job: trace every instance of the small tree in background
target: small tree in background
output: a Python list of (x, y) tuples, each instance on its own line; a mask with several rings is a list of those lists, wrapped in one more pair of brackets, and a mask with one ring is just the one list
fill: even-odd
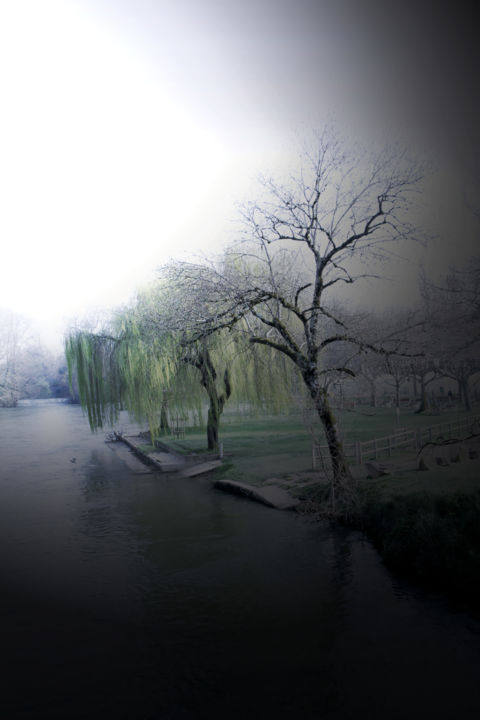
[(441, 282), (436, 284), (429, 280), (424, 273), (421, 279), (421, 292), (425, 308), (426, 328), (430, 338), (430, 347), (434, 349), (436, 370), (438, 375), (455, 380), (458, 385), (459, 395), (467, 413), (471, 410), (470, 388), (473, 379), (480, 371), (480, 261), (475, 257), (464, 270), (451, 270)]

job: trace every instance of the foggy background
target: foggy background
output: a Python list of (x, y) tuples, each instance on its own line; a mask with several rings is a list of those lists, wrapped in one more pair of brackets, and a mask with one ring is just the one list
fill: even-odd
[(41, 326), (46, 342), (59, 343), (65, 323), (91, 309), (126, 302), (136, 288), (155, 276), (155, 268), (170, 257), (200, 252), (211, 254), (235, 236), (236, 202), (255, 198), (258, 173), (278, 175), (294, 164), (302, 140), (326, 122), (334, 122), (353, 142), (381, 144), (398, 141), (429, 168), (418, 223), (433, 237), (427, 248), (409, 249), (409, 257), (384, 270), (390, 281), (376, 286), (367, 302), (400, 303), (416, 294), (419, 263), (434, 275), (477, 252), (478, 222), (474, 215), (480, 174), (477, 140), (479, 63), (474, 20), (466, 9), (440, 3), (416, 3), (286, 0), (253, 2), (120, 0), (44, 0), (0, 3), (0, 89), (3, 109), (0, 121), (0, 232), (3, 254), (0, 306), (33, 317)]

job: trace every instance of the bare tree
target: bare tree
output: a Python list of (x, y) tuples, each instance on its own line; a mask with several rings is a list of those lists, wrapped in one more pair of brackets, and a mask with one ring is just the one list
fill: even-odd
[(201, 312), (192, 312), (189, 319), (194, 338), (205, 336), (221, 328), (241, 327), (253, 344), (266, 346), (288, 357), (299, 371), (325, 432), (332, 464), (332, 498), (347, 485), (350, 476), (329, 402), (326, 381), (331, 374), (354, 375), (346, 363), (338, 367), (323, 364), (329, 349), (336, 344), (351, 345), (356, 351), (370, 349), (386, 353), (361, 337), (353, 323), (335, 313), (335, 289), (352, 286), (358, 279), (369, 274), (365, 264), (375, 256), (386, 255), (390, 243), (413, 237), (414, 230), (407, 220), (411, 196), (420, 179), (419, 171), (406, 166), (402, 158), (386, 151), (371, 159), (347, 153), (339, 141), (327, 131), (319, 137), (315, 153), (306, 156), (301, 172), (285, 186), (268, 179), (261, 182), (267, 197), (243, 208), (244, 238), (228, 250), (222, 264), (216, 266), (187, 263), (177, 264), (170, 271), (181, 294), (195, 287), (195, 292), (206, 299)]
[(460, 397), (467, 412), (471, 410), (470, 387), (472, 379), (480, 372), (480, 262), (478, 258), (473, 258), (466, 269), (453, 269), (438, 283), (433, 283), (424, 274), (421, 280), (421, 289), (425, 310), (426, 323), (430, 337), (430, 344), (434, 351), (437, 375), (457, 381)]
[(27, 319), (8, 310), (0, 310), (0, 406), (9, 407), (15, 407), (23, 394), (26, 380), (22, 371), (25, 352), (31, 340), (30, 333), (30, 324)]

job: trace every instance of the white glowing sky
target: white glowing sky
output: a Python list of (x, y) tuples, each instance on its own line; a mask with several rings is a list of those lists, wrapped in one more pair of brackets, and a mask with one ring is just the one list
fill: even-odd
[(159, 259), (171, 250), (167, 240), (180, 228), (186, 212), (201, 214), (202, 203), (225, 163), (223, 148), (176, 105), (174, 99), (153, 84), (134, 56), (86, 17), (63, 4), (28, 3), (30, 16), (27, 23), (16, 2), (9, 5), (10, 27), (2, 22), (1, 63), (9, 72), (3, 74), (1, 92), (10, 110), (2, 119), (1, 147), (2, 161), (1, 181), (2, 211), (0, 221), (3, 263), (0, 303), (40, 318), (79, 313), (88, 302), (120, 301), (142, 279), (154, 253)]
[[(412, 102), (393, 102), (393, 90), (369, 81), (378, 69), (360, 41), (346, 43), (350, 26), (359, 30), (354, 17), (332, 12), (335, 3), (323, 2), (323, 16), (309, 0), (249, 3), (128, 0), (0, 0), (0, 198), (0, 233), (2, 268), (0, 306), (31, 316), (49, 330), (48, 340), (60, 335), (63, 322), (92, 308), (124, 303), (141, 284), (153, 277), (157, 266), (169, 257), (219, 247), (235, 211), (234, 201), (248, 193), (252, 177), (281, 163), (291, 146), (291, 135), (313, 126), (333, 109), (363, 132), (383, 134), (396, 117), (400, 129), (412, 128)], [(425, 138), (429, 115), (426, 106), (416, 106), (422, 122), (416, 138)], [(445, 186), (445, 169), (439, 180), (440, 193), (449, 193)]]

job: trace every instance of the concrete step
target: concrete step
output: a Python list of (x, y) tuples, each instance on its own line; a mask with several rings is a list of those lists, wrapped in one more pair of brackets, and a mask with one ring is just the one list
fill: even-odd
[(293, 510), (300, 504), (300, 500), (294, 498), (287, 492), (279, 487), (270, 485), (270, 486), (259, 488), (235, 481), (227, 480), (217, 480), (213, 485), (220, 489), (247, 497), (273, 508), (285, 510)]
[(213, 461), (207, 462), (190, 466), (181, 471), (181, 475), (184, 477), (192, 477), (209, 471), (214, 469), (222, 464), (222, 460), (215, 460)]

